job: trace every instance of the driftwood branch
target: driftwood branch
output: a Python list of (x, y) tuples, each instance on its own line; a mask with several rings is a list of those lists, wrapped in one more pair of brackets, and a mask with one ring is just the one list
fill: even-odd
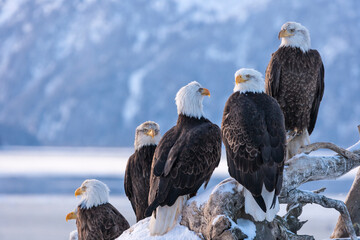
[(353, 227), (351, 219), (348, 211), (344, 202), (326, 197), (327, 196), (317, 194), (313, 192), (307, 191), (303, 191), (298, 189), (294, 189), (288, 193), (286, 197), (281, 199), (280, 202), (283, 203), (303, 204), (304, 205), (308, 203), (315, 203), (320, 205), (326, 208), (333, 208), (340, 212), (341, 215), (347, 230), (352, 240), (356, 240), (357, 239), (355, 231)]
[[(360, 235), (360, 207), (359, 203), (360, 195), (360, 168), (359, 168), (350, 190), (346, 198), (345, 203), (349, 212), (355, 231), (357, 235)], [(347, 237), (349, 236), (344, 222), (342, 218), (340, 216), (333, 232), (331, 236), (331, 238), (342, 238)], [(358, 125), (358, 130), (360, 135), (360, 125)]]
[(287, 214), (283, 217), (277, 216), (273, 222), (254, 222), (251, 216), (246, 214), (244, 210), (244, 204), (243, 187), (235, 180), (231, 178), (225, 180), (216, 186), (205, 202), (201, 197), (194, 197), (188, 201), (182, 212), (182, 219), (180, 224), (185, 226), (197, 233), (201, 239), (243, 239), (246, 235), (242, 224), (237, 221), (241, 219), (256, 228), (257, 237), (261, 235), (261, 239), (285, 239), (306, 240), (315, 239), (311, 236), (303, 235), (297, 235), (297, 231), (301, 228), (306, 221), (300, 221), (299, 218), (302, 212), (302, 207), (309, 203), (314, 203), (326, 208), (333, 208), (340, 212), (346, 231), (352, 240), (356, 240), (356, 235), (348, 209), (342, 201), (331, 199), (321, 194), (325, 189), (323, 188), (312, 192), (308, 191), (299, 190), (298, 187), (305, 183), (313, 181), (338, 178), (356, 167), (360, 166), (360, 141), (346, 150), (329, 143), (316, 143), (304, 148), (305, 152), (310, 152), (320, 148), (328, 148), (338, 153), (337, 155), (329, 156), (311, 156), (304, 153), (296, 155), (287, 162), (284, 169), (282, 190), (279, 196), (279, 202), (288, 204)]
[(357, 154), (352, 153), (352, 152), (337, 146), (337, 145), (334, 144), (329, 142), (315, 142), (317, 143), (310, 144), (306, 146), (301, 148), (300, 151), (304, 153), (308, 154), (319, 149), (329, 149), (334, 151), (335, 152), (348, 159), (355, 160), (358, 158)]
[[(295, 156), (287, 162), (284, 171), (283, 187), (280, 196), (279, 201), (282, 203), (294, 204), (299, 203), (298, 207), (300, 210), (304, 204), (311, 203), (315, 203), (327, 208), (334, 208), (340, 212), (345, 228), (352, 240), (353, 239), (357, 239), (353, 225), (350, 216), (349, 212), (345, 205), (342, 201), (334, 200), (318, 194), (321, 191), (307, 192), (296, 189), (304, 183), (313, 181), (338, 178), (356, 167), (360, 166), (360, 140), (358, 143), (346, 150), (335, 145), (335, 144), (324, 142), (313, 143), (301, 149), (304, 152)], [(305, 154), (319, 149), (324, 148), (332, 150), (339, 154), (332, 156), (310, 156)], [(360, 126), (359, 124), (358, 129), (360, 134)]]
[(285, 168), (284, 172), (283, 187), (282, 191), (281, 196), (307, 182), (328, 179), (332, 179), (337, 178), (347, 173), (356, 167), (360, 166), (360, 150), (355, 150), (357, 151), (352, 152), (351, 158), (347, 158), (341, 155), (329, 156), (311, 156), (304, 154), (300, 154), (295, 156), (287, 162)]

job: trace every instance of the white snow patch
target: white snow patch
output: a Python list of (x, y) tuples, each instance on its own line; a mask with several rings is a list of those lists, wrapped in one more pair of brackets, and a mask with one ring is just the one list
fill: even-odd
[(50, 80), (46, 85), (44, 91), (45, 95), (48, 96), (52, 95), (52, 94), (56, 93), (56, 90), (60, 87), (63, 82), (63, 78), (62, 78), (58, 76), (56, 77), (55, 78)]
[(3, 2), (0, 5), (3, 5), (1, 6), (0, 19), (0, 25), (2, 25), (7, 21), (11, 19), (12, 19), (19, 9), (21, 9), (21, 5), (26, 1), (23, 0), (10, 0)]
[(143, 79), (146, 75), (148, 71), (147, 67), (136, 70), (132, 75), (131, 75), (128, 82), (130, 95), (125, 104), (123, 115), (124, 118), (126, 122), (131, 122), (131, 121), (136, 115), (139, 111), (139, 103), (141, 99), (142, 85)]
[(149, 37), (149, 33), (148, 32), (143, 30), (139, 30), (137, 34), (136, 35), (136, 40), (133, 46), (133, 51), (137, 53), (142, 51), (146, 42)]
[(360, 139), (358, 142), (348, 148), (347, 150), (351, 151), (360, 150)]
[(149, 240), (147, 239), (156, 240), (170, 240), (168, 239), (175, 240), (200, 240), (200, 238), (192, 231), (191, 231), (186, 227), (179, 224), (175, 225), (175, 226), (172, 230), (165, 234), (161, 236), (150, 236), (149, 230), (148, 228), (150, 220), (150, 216), (140, 221), (124, 232), (117, 240), (129, 240), (127, 239), (136, 240)]
[(59, 107), (56, 111), (48, 113), (47, 116), (46, 114), (39, 130), (38, 136), (40, 139), (53, 140), (59, 131), (63, 130), (65, 128), (74, 108), (76, 107), (77, 103), (78, 102), (74, 99), (70, 98), (61, 103)]
[(339, 54), (343, 53), (349, 49), (349, 45), (347, 41), (344, 39), (340, 37), (330, 37), (325, 45), (323, 46), (322, 51), (321, 51), (328, 65), (331, 65), (337, 58)]
[(235, 59), (235, 55), (234, 52), (227, 52), (218, 48), (219, 47), (213, 46), (209, 46), (205, 53), (206, 57), (213, 60), (225, 62), (229, 62)]
[(164, 52), (155, 59), (148, 64), (135, 71), (130, 75), (128, 83), (130, 96), (129, 96), (124, 105), (123, 117), (126, 123), (129, 124), (135, 116), (136, 116), (140, 109), (140, 101), (143, 94), (142, 93), (148, 89), (143, 89), (143, 80), (150, 71), (155, 68), (158, 63), (164, 59), (165, 59), (169, 52)]
[(106, 17), (105, 13), (101, 11), (96, 14), (96, 15), (92, 20), (89, 26), (90, 27), (89, 32), (89, 36), (90, 40), (94, 43), (99, 43), (109, 34), (110, 34), (114, 27), (115, 27), (112, 21), (107, 20)]
[[(180, 14), (184, 14), (186, 12), (190, 13), (189, 19), (195, 22), (202, 22), (206, 23), (223, 22), (234, 19), (240, 22), (244, 22), (248, 19), (249, 15), (265, 9), (270, 1), (268, 0), (245, 0), (241, 1), (233, 0), (223, 0), (225, 1), (210, 0), (206, 1), (206, 5), (202, 0), (174, 0), (177, 4), (177, 9)], [(197, 11), (191, 11), (195, 9)]]
[(41, 7), (45, 15), (48, 15), (52, 13), (52, 12), (61, 8), (63, 1), (64, 0), (37, 0), (37, 4)]
[(24, 33), (28, 33), (28, 34), (32, 32), (33, 31), (33, 27), (32, 24), (28, 23), (24, 23), (22, 26), (22, 30)]
[(78, 240), (78, 234), (77, 230), (73, 230), (75, 231), (70, 232), (69, 239), (70, 240)]
[(245, 219), (239, 218), (241, 219), (237, 219), (237, 225), (241, 230), (241, 231), (249, 237), (245, 239), (252, 240), (255, 238), (256, 234), (256, 227), (254, 223), (252, 221)]
[[(224, 193), (227, 192), (234, 193), (234, 186), (232, 182), (235, 181), (237, 181), (230, 177), (224, 180), (215, 187), (211, 193), (212, 194), (216, 192)], [(238, 187), (238, 191), (241, 191), (242, 189), (242, 187), (239, 183)], [(227, 182), (223, 184), (220, 184), (224, 182)]]
[(225, 218), (225, 215), (218, 215), (213, 219), (212, 224), (213, 225), (215, 225), (217, 221), (218, 221), (220, 217), (224, 216)]
[(119, 148), (115, 149), (109, 148), (57, 148), (40, 147), (36, 148), (28, 148), (9, 150), (0, 150), (0, 176), (15, 176), (24, 175), (29, 176), (50, 175), (87, 175), (92, 174), (121, 176), (125, 171), (127, 161), (129, 157), (133, 152), (133, 148)]
[(210, 189), (208, 190), (207, 190), (201, 194), (195, 196), (191, 198), (190, 198), (187, 202), (188, 207), (192, 202), (195, 202), (198, 208), (199, 208), (209, 200), (209, 197), (211, 193), (212, 193)]

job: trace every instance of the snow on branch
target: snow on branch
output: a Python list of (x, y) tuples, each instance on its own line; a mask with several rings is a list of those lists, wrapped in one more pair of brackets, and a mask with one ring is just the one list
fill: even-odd
[[(307, 182), (328, 179), (333, 179), (341, 176), (360, 165), (360, 141), (353, 146), (347, 149), (343, 149), (331, 143), (314, 143), (301, 150), (308, 152), (314, 151), (320, 148), (326, 148), (335, 151), (339, 155), (327, 156), (311, 156), (304, 153), (296, 155), (286, 163), (283, 175), (283, 187), (279, 197), (279, 203), (288, 203), (288, 213), (283, 217), (277, 216), (273, 222), (257, 222), (253, 221), (252, 217), (244, 212), (244, 204), (243, 187), (235, 180), (231, 178), (224, 180), (215, 187), (209, 196), (197, 196), (190, 199), (184, 207), (182, 213), (181, 225), (185, 226), (198, 236), (194, 238), (207, 239), (242, 239), (246, 237), (253, 239), (260, 235), (263, 239), (283, 239), (306, 240), (315, 239), (311, 236), (305, 235), (297, 235), (297, 231), (301, 228), (306, 221), (301, 221), (297, 218), (301, 215), (303, 206), (309, 203), (314, 203), (326, 208), (333, 208), (340, 212), (346, 226), (346, 228), (352, 240), (356, 240), (356, 236), (348, 210), (344, 202), (332, 199), (320, 194), (324, 189), (317, 190), (312, 192), (308, 191), (299, 190), (298, 187)], [(129, 234), (136, 235), (136, 228), (142, 229), (143, 225), (139, 222), (128, 230)], [(173, 238), (173, 234), (169, 233), (163, 237)], [(148, 239), (142, 235), (139, 239)]]
[(352, 225), (352, 222), (348, 211), (346, 206), (344, 202), (339, 200), (331, 199), (323, 195), (320, 195), (313, 192), (308, 191), (304, 191), (297, 189), (296, 189), (289, 191), (286, 198), (286, 203), (301, 203), (299, 204), (315, 203), (321, 205), (322, 207), (329, 208), (333, 208), (340, 212), (341, 215), (345, 224), (347, 231), (352, 240), (356, 240), (357, 239), (355, 231)]
[(335, 146), (337, 147), (333, 149), (337, 149), (343, 153), (341, 155), (329, 156), (310, 156), (303, 153), (295, 156), (286, 163), (284, 172), (283, 187), (282, 191), (281, 196), (307, 182), (328, 179), (332, 179), (337, 178), (345, 174), (356, 167), (360, 166), (360, 150), (356, 150), (352, 152), (338, 147), (335, 145), (327, 143), (326, 144), (322, 143), (318, 144), (315, 143), (311, 146), (320, 147), (329, 146), (333, 147)]
[[(304, 152), (295, 156), (286, 163), (285, 166), (283, 180), (283, 187), (279, 199), (280, 203), (296, 204), (295, 203), (300, 204), (300, 208), (307, 203), (315, 203), (327, 208), (333, 208), (340, 212), (342, 218), (351, 239), (357, 239), (348, 210), (342, 201), (331, 199), (323, 195), (317, 194), (320, 192), (310, 192), (296, 189), (301, 185), (307, 182), (320, 180), (337, 178), (345, 174), (356, 167), (360, 166), (360, 141), (347, 150), (339, 147), (334, 144), (325, 142), (320, 142), (311, 144), (301, 149)], [(305, 154), (319, 149), (324, 148), (332, 150), (339, 154), (332, 156), (310, 156)], [(360, 126), (358, 126), (359, 132), (360, 134)]]

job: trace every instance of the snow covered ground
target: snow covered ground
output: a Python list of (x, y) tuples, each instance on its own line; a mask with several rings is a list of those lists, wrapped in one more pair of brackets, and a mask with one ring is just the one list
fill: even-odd
[[(106, 148), (8, 148), (0, 150), (0, 240), (25, 239), (29, 240), (48, 239), (67, 239), (70, 232), (76, 228), (74, 221), (65, 222), (65, 215), (74, 209), (78, 201), (73, 194), (75, 189), (87, 178), (97, 178), (105, 182), (111, 188), (110, 201), (128, 220), (131, 224), (135, 223), (135, 217), (130, 204), (123, 192), (123, 174), (125, 170), (126, 162), (132, 152), (131, 148), (122, 149)], [(325, 239), (330, 235), (339, 215), (334, 209), (327, 209), (314, 205), (309, 205), (304, 208), (302, 220), (311, 219), (304, 226), (301, 232), (314, 235), (316, 239)], [(312, 190), (325, 186), (328, 190), (324, 193), (332, 197), (343, 200), (350, 187), (356, 171), (353, 171), (345, 176), (335, 181), (324, 181), (306, 184), (304, 188)], [(226, 162), (223, 158), (220, 167), (216, 170), (208, 189), (210, 189), (223, 179), (228, 177)], [(281, 213), (285, 213), (285, 206), (282, 206)]]

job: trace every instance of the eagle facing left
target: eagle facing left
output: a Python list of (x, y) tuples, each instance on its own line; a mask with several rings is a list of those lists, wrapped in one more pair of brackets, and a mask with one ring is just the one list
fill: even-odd
[(283, 25), (279, 34), (279, 38), (281, 38), (281, 44), (279, 48), (272, 56), (266, 70), (266, 93), (275, 98), (278, 102), (284, 114), (285, 120), (285, 126), (288, 135), (287, 156), (288, 159), (297, 154), (300, 148), (310, 143), (309, 137), (314, 129), (320, 105), (324, 92), (324, 66), (320, 55), (318, 51), (314, 49), (310, 49), (310, 34), (307, 28), (299, 23), (293, 22), (288, 22)]
[(127, 229), (130, 227), (128, 222), (116, 208), (109, 203), (109, 189), (105, 183), (95, 179), (89, 179), (84, 181), (80, 187), (75, 192), (75, 196), (81, 196), (82, 200), (75, 211), (70, 213), (66, 217), (66, 222), (70, 219), (76, 219), (78, 238), (81, 240), (111, 240), (115, 239), (123, 233)]
[(284, 116), (276, 100), (264, 93), (264, 81), (261, 75), (258, 71), (251, 69), (240, 69), (235, 74), (235, 85), (234, 92), (229, 98), (225, 105), (221, 127), (223, 140), (226, 150), (227, 161), (229, 174), (244, 186), (245, 208), (245, 212), (251, 215), (255, 221), (272, 221), (279, 210), (279, 203), (277, 198), (282, 187), (283, 172), (285, 156), (285, 135)]

